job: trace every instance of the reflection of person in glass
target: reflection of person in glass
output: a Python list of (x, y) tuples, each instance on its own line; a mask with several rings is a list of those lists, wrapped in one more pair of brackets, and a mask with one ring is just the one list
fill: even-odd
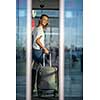
[(43, 53), (48, 54), (49, 52), (47, 48), (45, 46), (45, 41), (44, 43), (45, 37), (44, 31), (48, 24), (48, 16), (44, 14), (42, 15), (41, 16), (39, 20), (38, 26), (36, 27), (32, 33), (33, 37), (33, 42), (32, 46), (33, 48), (32, 53), (32, 57), (34, 61), (42, 64), (43, 58)]

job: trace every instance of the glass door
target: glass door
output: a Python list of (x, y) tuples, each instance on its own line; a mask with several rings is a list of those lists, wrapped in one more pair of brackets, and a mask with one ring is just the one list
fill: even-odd
[[(40, 66), (40, 63), (37, 64), (37, 68), (35, 70), (36, 62), (37, 63), (35, 59), (33, 59), (32, 59), (32, 90), (32, 100), (37, 99), (37, 100), (41, 100), (41, 97), (47, 98), (49, 100), (58, 100), (59, 98), (59, 0), (50, 0), (45, 1), (45, 0), (36, 1), (32, 0), (32, 26), (33, 24), (32, 31), (32, 42), (33, 42), (34, 42), (34, 38), (35, 30), (40, 27), (38, 26), (41, 15), (46, 14), (49, 18), (48, 25), (46, 29), (44, 29), (44, 36), (45, 46), (50, 52), (51, 53), (48, 55), (44, 55), (47, 56), (46, 59), (47, 61), (48, 59), (48, 64)], [(33, 43), (32, 44), (33, 51), (32, 49), (33, 52), (37, 49), (35, 49), (33, 47)], [(50, 64), (50, 55), (51, 54), (51, 67)], [(37, 69), (39, 66), (39, 70)], [(33, 57), (33, 54), (32, 55), (33, 58), (36, 56)], [(34, 65), (33, 62), (34, 62), (35, 62)], [(40, 74), (41, 73), (43, 74)], [(45, 85), (42, 85), (43, 84)]]

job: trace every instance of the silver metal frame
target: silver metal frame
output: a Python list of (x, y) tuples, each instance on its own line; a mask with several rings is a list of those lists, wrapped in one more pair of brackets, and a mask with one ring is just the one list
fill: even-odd
[(32, 33), (31, 30), (32, 30), (31, 27), (31, 9), (32, 11), (31, 3), (32, 5), (31, 1), (33, 0), (27, 0), (27, 39), (26, 37), (27, 41), (26, 39), (27, 43), (26, 56), (27, 54), (26, 59), (27, 59), (26, 62), (26, 100), (31, 100), (32, 96), (31, 95), (31, 80), (32, 66), (31, 68), (32, 62), (31, 64), (32, 60), (32, 58), (31, 54), (32, 56), (31, 43), (32, 45), (31, 40), (32, 42), (31, 33)]
[[(31, 65), (32, 67), (31, 61), (32, 63), (32, 56), (31, 43), (32, 45), (31, 40), (32, 42), (31, 33), (31, 14), (32, 6), (31, 8), (32, 2), (31, 0), (27, 0), (27, 48), (26, 55), (27, 59), (26, 62), (27, 60), (26, 65), (26, 100), (30, 100), (32, 99), (31, 90), (31, 79), (32, 75), (31, 77), (32, 70), (31, 72), (32, 68)], [(60, 29), (60, 36), (59, 40), (60, 38), (59, 43), (60, 48), (59, 51), (60, 51), (59, 54), (59, 100), (64, 100), (64, 0), (60, 0), (59, 3), (60, 1), (60, 15), (59, 13), (60, 21), (59, 25)]]
[(59, 22), (60, 30), (60, 37), (59, 40), (60, 38), (59, 43), (59, 47), (60, 45), (59, 49), (60, 53), (59, 51), (59, 100), (64, 100), (64, 0), (60, 0), (60, 17), (59, 15), (60, 19), (60, 24)]

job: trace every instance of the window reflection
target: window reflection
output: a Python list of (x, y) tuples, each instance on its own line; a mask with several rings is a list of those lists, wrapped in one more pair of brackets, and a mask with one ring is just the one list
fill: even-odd
[(64, 92), (65, 100), (69, 98), (70, 98), (70, 100), (76, 99), (75, 100), (79, 99), (77, 100), (82, 100), (83, 93), (82, 95), (83, 89), (82, 85), (83, 83), (83, 72), (82, 74), (83, 70), (83, 9), (82, 11), (83, 1), (81, 0), (65, 0), (64, 2), (65, 6), (64, 13), (65, 16), (64, 17), (65, 22), (64, 23), (64, 40), (65, 50), (65, 54), (64, 59), (65, 57), (64, 68), (65, 68), (64, 71), (65, 72), (64, 79)]
[(16, 0), (16, 99), (19, 100), (26, 100), (26, 0)]

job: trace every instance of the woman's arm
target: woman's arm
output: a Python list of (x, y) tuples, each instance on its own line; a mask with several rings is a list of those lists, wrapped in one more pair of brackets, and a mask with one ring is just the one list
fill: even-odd
[(36, 42), (39, 46), (39, 47), (43, 49), (46, 54), (50, 53), (49, 52), (48, 49), (44, 47), (40, 40), (40, 38), (43, 36), (41, 36), (37, 38), (36, 41)]

